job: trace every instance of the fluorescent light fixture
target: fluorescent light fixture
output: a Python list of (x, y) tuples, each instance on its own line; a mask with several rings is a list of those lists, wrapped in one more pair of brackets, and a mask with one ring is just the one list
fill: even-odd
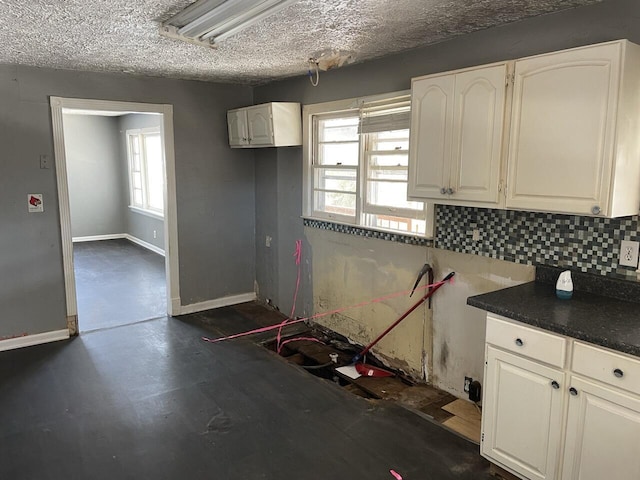
[(162, 24), (161, 31), (163, 35), (196, 43), (211, 45), (219, 42), (233, 35), (296, 2), (298, 0), (199, 0)]

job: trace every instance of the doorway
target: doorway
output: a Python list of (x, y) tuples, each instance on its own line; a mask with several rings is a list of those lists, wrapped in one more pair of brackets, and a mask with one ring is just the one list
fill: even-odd
[[(112, 260), (127, 250), (139, 248), (129, 240), (154, 250), (164, 250), (164, 282), (166, 286), (166, 307), (163, 314), (179, 315), (180, 303), (178, 278), (177, 228), (175, 182), (175, 161), (173, 145), (173, 110), (171, 105), (163, 105), (51, 97), (51, 106), (53, 125), (56, 168), (65, 278), (65, 289), (67, 304), (67, 325), (72, 336), (79, 331), (78, 312), (78, 288), (74, 266), (74, 236), (78, 241), (78, 231), (74, 232), (72, 221), (69, 170), (70, 164), (65, 145), (65, 118), (67, 114), (103, 116), (120, 116), (135, 119), (136, 115), (156, 118), (158, 136), (149, 125), (134, 129), (125, 129), (126, 145), (145, 140), (145, 135), (149, 135), (151, 147), (159, 142), (164, 158), (164, 194), (159, 201), (158, 193), (148, 192), (151, 202), (135, 204), (140, 198), (140, 191), (133, 191), (141, 185), (131, 181), (131, 168), (126, 169), (130, 180), (122, 179), (127, 183), (130, 197), (127, 208), (133, 210), (137, 208), (143, 213), (152, 214), (154, 209), (162, 211), (163, 221), (151, 230), (154, 238), (159, 237), (163, 238), (164, 249), (157, 247), (155, 240), (145, 241), (127, 232), (117, 233), (113, 239), (114, 231), (108, 232), (104, 237), (85, 235), (84, 239), (96, 244), (95, 240), (108, 241), (112, 245), (102, 244), (102, 255), (110, 255)], [(86, 200), (91, 211), (91, 195), (85, 192), (82, 198)], [(128, 251), (132, 254), (152, 254), (141, 248), (137, 251)], [(79, 320), (83, 330), (91, 329), (96, 326), (89, 324), (88, 328)], [(91, 248), (83, 246), (84, 253)], [(124, 303), (122, 309), (128, 308)]]

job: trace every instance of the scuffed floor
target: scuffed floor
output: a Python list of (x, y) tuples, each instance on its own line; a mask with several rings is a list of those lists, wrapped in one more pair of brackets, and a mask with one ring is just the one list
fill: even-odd
[(231, 309), (221, 309), (207, 315), (207, 330), (178, 319), (160, 319), (89, 333), (69, 341), (0, 353), (0, 478), (66, 479), (71, 478), (112, 479), (284, 479), (392, 479), (389, 469), (399, 472), (405, 480), (488, 479), (488, 464), (478, 456), (478, 447), (392, 403), (366, 401), (307, 373), (247, 339), (212, 345), (201, 341), (202, 334), (238, 332), (252, 326), (252, 322)]

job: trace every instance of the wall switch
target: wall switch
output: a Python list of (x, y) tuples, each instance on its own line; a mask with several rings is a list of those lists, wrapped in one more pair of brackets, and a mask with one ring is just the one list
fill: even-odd
[(40, 155), (40, 169), (49, 169), (50, 167), (50, 157), (47, 155)]
[(620, 247), (619, 265), (624, 266), (628, 266), (636, 268), (638, 267), (638, 258), (640, 242), (623, 240), (622, 239)]
[(267, 247), (271, 247), (272, 237), (268, 235), (266, 235), (265, 240), (265, 246)]

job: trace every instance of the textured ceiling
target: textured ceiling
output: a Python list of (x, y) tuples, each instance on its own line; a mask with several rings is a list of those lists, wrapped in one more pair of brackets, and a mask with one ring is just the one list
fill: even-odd
[(145, 75), (224, 82), (262, 83), (278, 78), (306, 73), (308, 58), (314, 54), (333, 49), (352, 54), (356, 63), (439, 41), (454, 36), (536, 15), (593, 3), (601, 0), (301, 0), (212, 49), (162, 37), (158, 32), (160, 23), (190, 4), (191, 0), (0, 0), (0, 63), (29, 65), (65, 69), (132, 73)]

